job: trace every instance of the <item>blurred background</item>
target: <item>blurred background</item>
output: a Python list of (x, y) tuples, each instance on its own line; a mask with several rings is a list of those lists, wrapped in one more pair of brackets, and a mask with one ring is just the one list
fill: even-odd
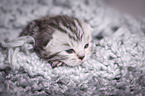
[(145, 17), (145, 0), (104, 0), (106, 4), (107, 4), (111, 7), (115, 9), (121, 11), (119, 12), (123, 12), (131, 15), (135, 17)]

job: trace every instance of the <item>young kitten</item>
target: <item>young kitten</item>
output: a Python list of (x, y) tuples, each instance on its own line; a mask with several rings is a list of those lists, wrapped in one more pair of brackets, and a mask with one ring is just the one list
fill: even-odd
[(54, 67), (67, 64), (67, 65), (71, 66), (75, 66), (81, 64), (81, 63), (89, 58), (93, 50), (92, 38), (91, 33), (92, 35), (92, 28), (87, 24), (81, 21), (76, 18), (67, 16), (54, 16), (50, 17), (48, 16), (38, 19), (37, 19), (29, 23), (20, 35), (21, 36), (32, 36), (35, 40), (35, 49), (38, 54), (43, 58), (48, 60), (52, 65)]

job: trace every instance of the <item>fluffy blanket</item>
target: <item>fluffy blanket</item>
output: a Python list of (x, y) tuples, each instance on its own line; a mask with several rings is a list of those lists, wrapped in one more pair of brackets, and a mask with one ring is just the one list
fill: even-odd
[[(140, 18), (136, 19), (130, 16), (119, 13), (105, 5), (101, 0), (1, 0), (0, 3), (0, 44), (0, 96), (111, 96), (145, 96), (145, 35), (145, 18)], [(30, 37), (18, 37), (21, 31), (28, 22), (36, 18), (47, 15), (57, 15), (65, 14), (79, 18), (87, 22), (95, 29), (93, 33), (94, 43), (94, 51), (90, 59), (79, 66), (73, 67), (62, 67), (52, 68), (49, 63), (44, 60), (40, 59), (33, 50), (33, 44), (34, 40)]]

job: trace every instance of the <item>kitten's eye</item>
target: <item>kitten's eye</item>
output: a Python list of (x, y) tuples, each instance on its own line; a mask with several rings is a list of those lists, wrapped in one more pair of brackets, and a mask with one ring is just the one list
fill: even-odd
[(75, 51), (72, 49), (68, 49), (70, 50), (64, 50), (68, 53), (73, 53)]
[(87, 44), (83, 47), (85, 48), (88, 48), (89, 44)]

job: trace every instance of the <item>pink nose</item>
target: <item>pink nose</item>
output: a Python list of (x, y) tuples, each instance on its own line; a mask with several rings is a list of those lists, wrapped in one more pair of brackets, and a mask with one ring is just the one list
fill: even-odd
[(79, 56), (77, 57), (81, 60), (84, 60), (82, 59), (86, 56)]

